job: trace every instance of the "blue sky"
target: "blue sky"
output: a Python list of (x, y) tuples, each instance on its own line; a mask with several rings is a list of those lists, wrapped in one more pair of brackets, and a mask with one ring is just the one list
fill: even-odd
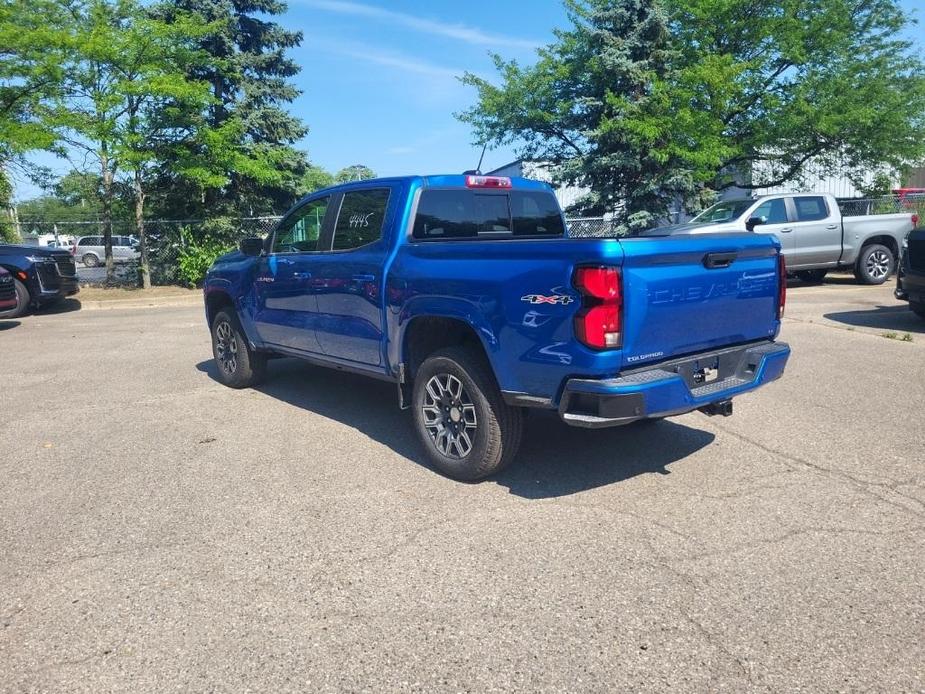
[[(303, 44), (290, 54), (303, 68), (294, 81), (303, 92), (291, 108), (311, 129), (301, 146), (308, 150), (311, 161), (333, 171), (357, 163), (368, 165), (381, 175), (453, 172), (475, 167), (481, 150), (471, 144), (471, 131), (452, 116), (474, 103), (474, 90), (459, 83), (457, 77), (467, 71), (487, 76), (494, 74), (489, 51), (529, 63), (537, 46), (553, 40), (552, 29), (568, 24), (561, 0), (417, 0), (289, 0), (289, 11), (276, 21), (304, 33)], [(514, 159), (512, 150), (488, 151), (482, 168), (488, 170)], [(925, 0), (903, 0), (902, 4), (921, 19), (925, 16)], [(38, 193), (36, 187), (17, 181), (17, 195), (21, 199)], [(63, 172), (69, 165), (42, 157), (41, 162)], [(910, 36), (925, 47), (921, 25)]]

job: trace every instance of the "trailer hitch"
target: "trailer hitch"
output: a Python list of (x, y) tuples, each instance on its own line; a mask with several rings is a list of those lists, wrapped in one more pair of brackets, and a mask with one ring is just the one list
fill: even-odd
[(733, 403), (731, 399), (712, 403), (697, 409), (701, 412), (709, 416), (716, 416), (718, 415), (726, 417), (733, 415)]

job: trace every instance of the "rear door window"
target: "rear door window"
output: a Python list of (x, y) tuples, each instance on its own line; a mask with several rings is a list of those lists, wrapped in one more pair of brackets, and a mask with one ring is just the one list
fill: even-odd
[(826, 203), (824, 197), (797, 197), (793, 199), (797, 214), (797, 221), (803, 222), (820, 220), (825, 219), (829, 216)]
[(527, 191), (512, 191), (508, 193), (483, 193), (470, 190), (446, 189), (432, 189), (423, 191), (419, 202), (413, 230), (413, 238), (431, 240), (469, 238), (492, 238), (560, 236), (564, 235), (564, 225), (554, 196), (550, 193)]
[(342, 201), (333, 239), (333, 250), (349, 250), (361, 247), (379, 240), (382, 234), (390, 193), (389, 188), (353, 191), (345, 193)]

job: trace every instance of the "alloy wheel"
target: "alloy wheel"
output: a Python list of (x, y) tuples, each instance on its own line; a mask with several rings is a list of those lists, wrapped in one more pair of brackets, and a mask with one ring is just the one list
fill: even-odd
[(881, 279), (886, 277), (889, 273), (891, 261), (889, 256), (884, 250), (876, 250), (868, 256), (866, 263), (866, 268), (869, 276), (874, 279)]
[(456, 459), (465, 458), (472, 450), (474, 437), (478, 424), (475, 406), (460, 379), (450, 374), (442, 373), (431, 376), (426, 385), (422, 409), (424, 425), (436, 448), (442, 455)]
[(232, 327), (228, 321), (222, 321), (216, 328), (216, 353), (219, 363), (224, 371), (230, 375), (234, 374), (237, 368), (237, 361), (238, 343)]

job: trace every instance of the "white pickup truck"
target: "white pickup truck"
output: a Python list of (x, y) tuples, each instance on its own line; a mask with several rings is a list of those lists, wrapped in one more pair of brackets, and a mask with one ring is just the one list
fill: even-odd
[(865, 284), (882, 284), (895, 270), (903, 240), (918, 223), (917, 215), (906, 213), (843, 217), (836, 200), (831, 194), (779, 194), (750, 199), (727, 200), (716, 203), (688, 223), (660, 229), (663, 234), (668, 228), (673, 233), (701, 233), (750, 231), (775, 235), (781, 243), (788, 271), (807, 282), (820, 282), (829, 270), (846, 269), (853, 271), (858, 280)]

